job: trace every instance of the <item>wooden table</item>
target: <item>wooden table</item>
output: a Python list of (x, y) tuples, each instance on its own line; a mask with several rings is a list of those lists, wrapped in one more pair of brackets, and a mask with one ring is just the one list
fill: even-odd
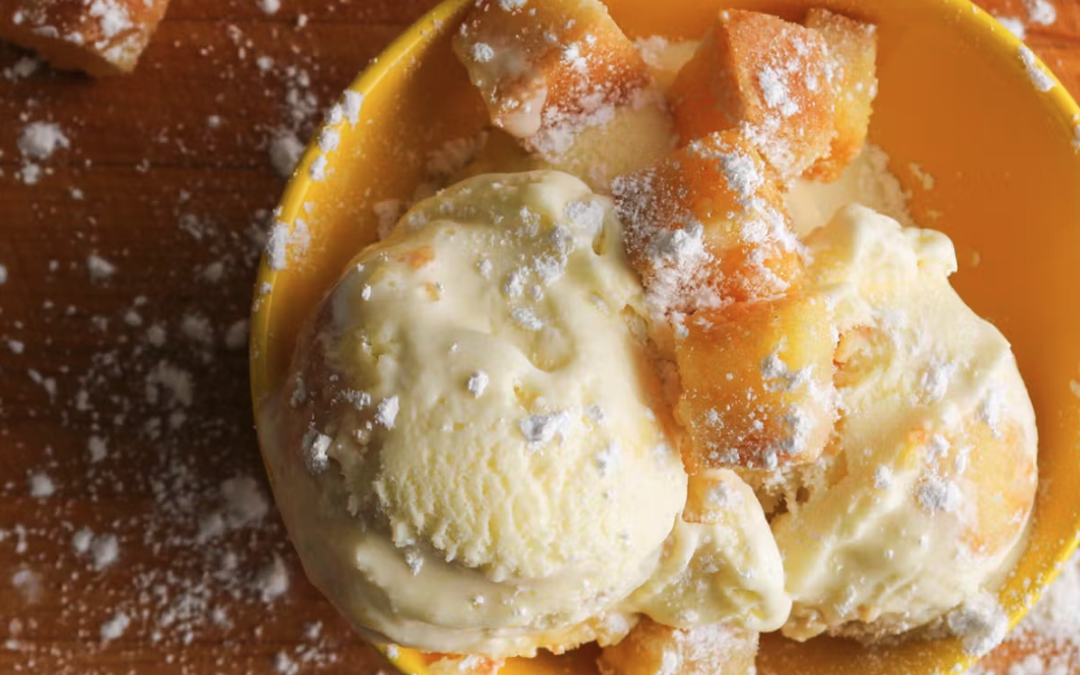
[[(251, 422), (245, 349), (236, 345), (252, 300), (252, 282), (262, 234), (284, 181), (272, 171), (267, 141), (277, 133), (294, 130), (305, 140), (322, 110), (383, 47), (436, 0), (285, 0), (280, 11), (268, 16), (255, 0), (175, 0), (134, 76), (98, 81), (41, 68), (27, 78), (0, 78), (0, 263), (9, 275), (0, 289), (0, 673), (375, 673), (384, 663), (356, 638), (304, 578), (272, 506), (263, 513), (268, 497)], [(1029, 27), (1028, 41), (1074, 92), (1080, 92), (1080, 2), (1057, 0), (1058, 20), (1050, 28)], [(47, 171), (35, 185), (25, 185), (16, 137), (28, 121), (56, 121), (71, 143), (40, 165)], [(988, 0), (983, 4), (994, 13), (1024, 16), (1021, 0)], [(114, 265), (114, 273), (93, 279), (87, 266), (92, 252)], [(26, 54), (0, 45), (0, 73)], [(285, 590), (268, 574), (278, 558), (290, 582)], [(111, 561), (110, 534), (116, 537), (115, 561)]]

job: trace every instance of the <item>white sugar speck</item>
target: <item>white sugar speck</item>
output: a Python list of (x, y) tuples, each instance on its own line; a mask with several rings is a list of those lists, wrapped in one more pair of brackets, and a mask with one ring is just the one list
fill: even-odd
[(399, 401), (397, 396), (393, 396), (383, 400), (378, 404), (375, 417), (376, 422), (388, 429), (393, 429), (399, 410)]
[(11, 581), (14, 588), (20, 592), (25, 600), (30, 603), (36, 603), (40, 598), (42, 589), (40, 576), (35, 572), (29, 569), (21, 569), (13, 574)]
[(234, 350), (242, 349), (247, 345), (250, 326), (250, 321), (246, 319), (242, 319), (235, 322), (229, 326), (225, 333), (224, 342), (227, 349)]
[(275, 271), (285, 269), (287, 265), (287, 258), (289, 235), (289, 227), (284, 223), (276, 222), (271, 229), (266, 248), (267, 263), (270, 269)]
[(116, 268), (112, 263), (95, 253), (88, 254), (86, 263), (89, 275), (92, 282), (98, 282), (103, 281), (111, 277), (116, 272)]
[(325, 179), (328, 174), (328, 160), (325, 155), (318, 155), (312, 163), (310, 169), (309, 174), (312, 179), (316, 181), (321, 181)]
[(345, 91), (343, 105), (345, 117), (351, 125), (355, 126), (359, 121), (359, 117), (364, 99), (364, 95), (358, 92), (350, 91)]
[(165, 328), (160, 324), (155, 324), (147, 329), (146, 334), (146, 339), (152, 346), (159, 347), (164, 346), (167, 338), (167, 334)]
[(477, 399), (483, 394), (489, 383), (489, 377), (484, 371), (478, 371), (469, 377), (467, 384), (467, 388)]
[(88, 441), (87, 445), (91, 462), (96, 463), (105, 459), (107, 455), (107, 445), (106, 440), (99, 436), (91, 436)]
[(226, 502), (225, 511), (225, 518), (230, 527), (239, 528), (261, 520), (269, 512), (269, 505), (254, 479), (248, 476), (239, 476), (224, 481), (220, 487), (220, 493)]
[(293, 131), (282, 131), (275, 134), (270, 142), (269, 153), (272, 165), (276, 173), (283, 178), (287, 178), (292, 174), (304, 151), (304, 146)]
[(981, 656), (1000, 644), (1008, 629), (1008, 617), (999, 604), (996, 597), (988, 593), (984, 592), (967, 600), (960, 606), (950, 612), (946, 617), (946, 622), (953, 635), (962, 639), (964, 650), (970, 654)]
[(94, 570), (100, 571), (112, 565), (119, 558), (119, 550), (118, 541), (115, 535), (110, 534), (101, 536), (95, 538), (91, 546)]
[(1019, 57), (1025, 68), (1030, 79), (1037, 90), (1041, 92), (1047, 92), (1054, 88), (1056, 84), (1052, 77), (1039, 64), (1033, 52), (1026, 45), (1021, 45), (1018, 52)]
[(84, 527), (74, 534), (72, 540), (72, 544), (75, 551), (80, 555), (89, 552), (93, 541), (93, 532), (88, 528)]
[(288, 591), (290, 585), (288, 571), (282, 559), (276, 553), (272, 561), (257, 573), (254, 583), (255, 588), (258, 592), (263, 602), (270, 603), (282, 596)]
[(493, 49), (490, 45), (481, 42), (473, 45), (472, 50), (472, 57), (478, 62), (483, 63), (490, 62), (495, 57), (495, 53)]
[(1057, 12), (1055, 6), (1047, 0), (1027, 0), (1025, 4), (1027, 8), (1028, 19), (1031, 23), (1044, 26), (1049, 26), (1056, 22), (1057, 16)]
[(516, 308), (511, 313), (511, 320), (522, 329), (533, 332), (540, 331), (544, 326), (544, 322), (539, 318), (535, 314), (532, 310), (525, 308)]
[(410, 549), (405, 552), (405, 560), (413, 576), (418, 576), (423, 567), (424, 563), (424, 559), (422, 555), (418, 550)]
[(100, 630), (100, 634), (102, 642), (108, 642), (116, 639), (122, 636), (130, 624), (130, 619), (124, 612), (119, 612), (111, 619), (102, 625)]
[(931, 477), (918, 485), (916, 489), (916, 496), (921, 506), (926, 510), (932, 513), (941, 511), (948, 512), (956, 511), (960, 506), (961, 494), (955, 483), (935, 477)]
[(309, 438), (305, 438), (307, 449), (305, 460), (307, 467), (311, 473), (316, 474), (325, 470), (329, 465), (329, 459), (328, 452), (332, 443), (332, 439), (327, 435), (315, 432)]
[(1025, 39), (1026, 29), (1023, 21), (1016, 17), (997, 16), (995, 17), (1000, 24), (1019, 39), (1021, 40)]
[(275, 14), (280, 8), (280, 0), (258, 0), (258, 6), (263, 12), (269, 15)]
[(55, 492), (55, 485), (49, 476), (43, 473), (36, 473), (30, 476), (30, 493), (33, 498), (43, 499), (49, 497)]
[(519, 424), (519, 428), (522, 434), (531, 445), (546, 445), (560, 435), (564, 434), (570, 425), (571, 417), (566, 410), (548, 414), (535, 414), (522, 419)]
[(24, 127), (17, 141), (17, 147), (24, 156), (38, 160), (48, 159), (58, 148), (68, 148), (70, 143), (57, 124), (43, 122), (33, 122)]

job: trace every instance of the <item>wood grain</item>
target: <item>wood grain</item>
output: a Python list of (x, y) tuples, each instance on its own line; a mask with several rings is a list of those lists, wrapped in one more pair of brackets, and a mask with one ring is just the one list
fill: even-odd
[[(272, 507), (265, 516), (208, 538), (197, 534), (222, 507), (221, 481), (248, 475), (268, 498), (252, 426), (245, 351), (225, 345), (226, 331), (248, 314), (260, 235), (284, 183), (272, 170), (267, 147), (274, 134), (290, 130), (305, 140), (321, 113), (294, 116), (285, 101), (290, 89), (313, 96), (319, 111), (396, 35), (435, 0), (284, 0), (282, 10), (268, 17), (254, 0), (176, 0), (133, 76), (98, 81), (41, 67), (28, 78), (0, 78), (0, 262), (9, 274), (0, 296), (0, 673), (347, 673), (370, 675), (385, 667), (306, 582)], [(1073, 92), (1080, 92), (1080, 1), (1057, 0), (1058, 19), (1051, 27), (1028, 26), (1028, 41)], [(29, 121), (58, 122), (71, 144), (40, 164), (46, 173), (32, 186), (19, 179), (25, 161), (16, 146), (19, 130)], [(95, 571), (92, 552), (78, 553), (72, 540), (81, 528), (118, 537), (118, 560)], [(163, 367), (190, 375), (191, 405), (147, 394)], [(292, 581), (283, 596), (264, 602), (257, 575), (279, 555)], [(91, 282), (86, 263), (90, 253), (100, 254), (117, 268), (108, 279)], [(985, 0), (984, 7), (998, 15), (1025, 16), (1020, 0)], [(122, 612), (131, 623), (116, 639), (102, 642), (102, 627)], [(55, 490), (50, 496), (31, 496), (32, 476), (47, 475)], [(92, 435), (106, 440), (107, 457), (94, 463), (87, 443)], [(0, 44), (0, 73), (26, 54)], [(1008, 644), (995, 657), (999, 673), (1018, 656)], [(147, 330), (158, 324), (167, 340), (156, 347)]]

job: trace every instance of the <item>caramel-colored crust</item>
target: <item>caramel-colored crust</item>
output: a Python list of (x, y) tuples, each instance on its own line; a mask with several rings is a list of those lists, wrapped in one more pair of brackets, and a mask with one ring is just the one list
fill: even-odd
[(808, 178), (827, 182), (837, 179), (850, 162), (859, 154), (865, 144), (872, 111), (872, 104), (877, 92), (876, 67), (877, 36), (875, 27), (825, 10), (816, 8), (809, 11), (805, 24), (823, 36), (828, 45), (830, 59), (831, 83), (836, 92), (834, 123), (837, 132), (830, 145), (830, 152), (816, 161), (804, 175)]
[(169, 0), (4, 0), (0, 0), (0, 38), (36, 51), (56, 69), (81, 70), (97, 77), (131, 72), (166, 10)]
[(792, 294), (776, 300), (733, 305), (720, 311), (699, 313), (686, 323), (690, 334), (676, 346), (676, 357), (683, 388), (676, 414), (687, 430), (691, 442), (683, 448), (684, 460), (692, 470), (726, 467), (761, 469), (775, 469), (789, 464), (811, 462), (819, 457), (831, 434), (835, 418), (835, 395), (832, 383), (834, 370), (833, 357), (836, 349), (825, 298), (816, 294)]
[[(545, 154), (553, 154), (544, 145), (543, 134), (561, 125), (574, 125), (607, 106), (627, 104), (650, 80), (647, 65), (598, 0), (555, 0), (524, 3), (520, 8), (504, 9), (500, 0), (480, 0), (467, 15), (454, 41), (454, 51), (468, 70), (473, 83), (480, 89), (494, 124), (522, 139), (529, 148)], [(541, 101), (540, 126), (536, 133), (522, 133), (512, 120), (529, 101)]]
[(680, 630), (662, 625), (644, 618), (619, 645), (605, 648), (598, 662), (602, 675), (658, 675), (672, 673), (679, 675), (744, 675), (753, 671), (758, 645), (758, 634), (724, 625), (714, 625), (685, 630)]
[(680, 71), (669, 93), (677, 131), (684, 144), (710, 133), (735, 128), (742, 129), (773, 168), (786, 180), (799, 176), (818, 159), (829, 152), (830, 141), (836, 132), (833, 120), (836, 92), (828, 83), (825, 65), (828, 51), (825, 39), (818, 32), (769, 15), (739, 10), (722, 11), (692, 59)]

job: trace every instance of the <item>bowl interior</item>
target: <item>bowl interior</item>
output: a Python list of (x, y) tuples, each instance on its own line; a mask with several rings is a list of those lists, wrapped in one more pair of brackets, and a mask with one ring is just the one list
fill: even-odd
[[(984, 12), (961, 0), (795, 0), (607, 0), (613, 17), (631, 37), (699, 38), (719, 8), (746, 7), (798, 20), (811, 6), (824, 6), (879, 25), (879, 92), (871, 129), (871, 138), (891, 155), (891, 169), (912, 193), (911, 207), (917, 223), (946, 232), (955, 242), (961, 268), (951, 281), (976, 312), (994, 322), (1012, 343), (1035, 406), (1040, 432), (1040, 489), (1030, 544), (1000, 596), (1015, 624), (1076, 546), (1080, 514), (1080, 392), (1080, 336), (1080, 163), (1076, 105), (1060, 85), (1046, 93), (1037, 92), (1018, 57), (1019, 42)], [(279, 220), (292, 228), (304, 221), (311, 243), (282, 270), (261, 269), (253, 321), (252, 384), (255, 407), (282, 383), (299, 327), (356, 252), (377, 238), (377, 205), (388, 200), (407, 201), (425, 176), (428, 155), (446, 141), (475, 135), (487, 122), (483, 105), (450, 51), (449, 39), (468, 0), (450, 0), (425, 17), (385, 52), (351, 88), (365, 95), (358, 124), (339, 123), (340, 146), (324, 154), (315, 144), (308, 150), (284, 196)], [(849, 641), (819, 638), (800, 645), (775, 636), (764, 636), (759, 673), (857, 675), (943, 672), (972, 661), (956, 639), (870, 648)], [(507, 674), (589, 672), (591, 668), (568, 661), (539, 660), (508, 665)], [(933, 189), (923, 189), (909, 166), (914, 163), (935, 177)], [(319, 182), (308, 177), (312, 164), (326, 161), (327, 177)], [(399, 663), (413, 671), (419, 668), (409, 654)]]

